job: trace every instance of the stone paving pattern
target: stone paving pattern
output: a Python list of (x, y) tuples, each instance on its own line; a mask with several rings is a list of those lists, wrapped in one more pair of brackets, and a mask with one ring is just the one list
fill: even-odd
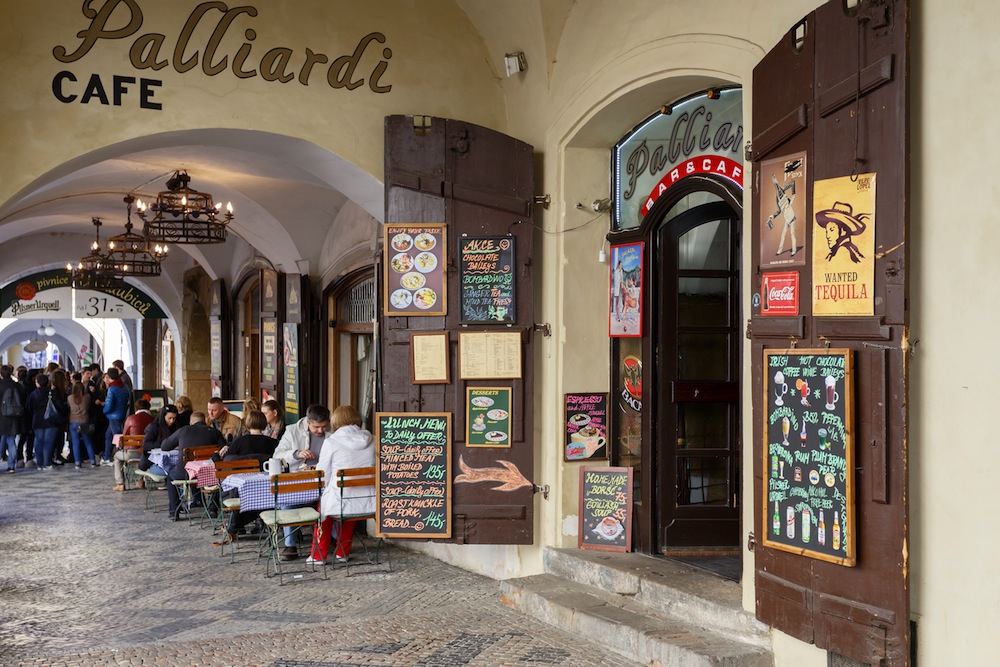
[[(235, 564), (220, 556), (210, 530), (185, 521), (170, 523), (165, 512), (144, 511), (143, 491), (114, 492), (111, 468), (74, 469), (71, 465), (49, 471), (18, 469), (16, 474), (0, 474), (0, 666), (80, 667), (150, 665), (177, 667), (338, 667), (367, 666), (434, 667), (502, 665), (507, 666), (623, 667), (636, 664), (585, 640), (536, 621), (500, 604), (499, 583), (393, 545), (391, 572), (367, 566), (328, 569), (328, 581), (309, 574), (280, 586), (276, 578), (267, 579), (252, 547), (238, 552)], [(158, 491), (159, 507), (165, 507), (165, 491)], [(287, 564), (299, 570), (307, 568), (301, 560)]]

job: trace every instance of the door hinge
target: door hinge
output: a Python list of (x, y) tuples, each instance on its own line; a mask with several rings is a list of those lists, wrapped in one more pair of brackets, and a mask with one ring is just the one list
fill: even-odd
[(534, 204), (542, 206), (543, 209), (548, 210), (551, 204), (551, 197), (548, 193), (543, 195), (535, 195), (533, 199)]
[(745, 337), (749, 340), (752, 336), (752, 320), (748, 318), (746, 324)]
[(748, 139), (745, 144), (744, 153), (745, 162), (753, 162), (753, 155), (752, 142)]
[(747, 540), (747, 547), (748, 551), (753, 552), (755, 548), (756, 544), (755, 536), (753, 532), (749, 532)]
[(536, 323), (532, 326), (534, 331), (538, 331), (542, 333), (543, 337), (551, 337), (551, 326), (547, 323)]
[(546, 484), (541, 486), (533, 484), (533, 493), (537, 493), (541, 492), (543, 496), (543, 499), (548, 500), (550, 491), (550, 486)]

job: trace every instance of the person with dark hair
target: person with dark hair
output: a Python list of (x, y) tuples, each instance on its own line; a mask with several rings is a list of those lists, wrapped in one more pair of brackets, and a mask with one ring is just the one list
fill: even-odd
[(148, 457), (149, 452), (160, 447), (161, 443), (176, 431), (177, 427), (176, 422), (179, 413), (175, 405), (167, 404), (162, 408), (154, 421), (148, 425), (144, 433), (141, 458), (138, 469), (145, 471), (150, 470), (158, 474), (166, 474), (157, 466), (153, 466)]
[[(203, 413), (195, 412), (189, 425), (177, 430), (165, 440), (160, 443), (160, 449), (167, 451), (178, 449), (182, 452), (186, 448), (210, 445), (215, 445), (218, 449), (227, 443), (221, 432), (207, 424)], [(167, 488), (169, 503), (169, 511), (171, 520), (177, 520), (180, 508), (180, 491), (173, 481), (189, 479), (188, 474), (184, 467), (183, 462), (180, 462), (167, 472)]]
[[(17, 467), (23, 468), (34, 465), (34, 435), (31, 425), (31, 416), (26, 410), (22, 420), (24, 432), (20, 439), (18, 450), (18, 462)], [(26, 399), (34, 389), (34, 381), (27, 368), (22, 365), (17, 368), (15, 372), (16, 379), (22, 390), (22, 394)]]
[(134, 409), (133, 400), (134, 385), (132, 380), (125, 368), (125, 364), (121, 359), (112, 361), (112, 367), (116, 368), (119, 372), (119, 378), (122, 382), (127, 392), (127, 414), (132, 414)]
[(105, 378), (98, 364), (94, 363), (87, 367), (90, 377), (89, 381), (84, 383), (90, 398), (90, 420), (95, 429), (92, 439), (101, 455), (99, 457), (99, 464), (104, 466), (102, 446), (105, 441), (108, 422), (103, 410), (105, 403), (106, 395)]
[[(35, 457), (36, 467), (42, 470), (51, 470), (56, 437), (67, 418), (69, 410), (65, 397), (59, 394), (58, 390), (49, 386), (49, 377), (43, 374), (38, 374), (35, 379), (36, 388), (29, 396), (26, 403), (26, 410), (31, 416), (33, 429), (35, 433)], [(50, 404), (54, 407), (52, 411), (47, 410)]]
[(25, 423), (25, 408), (27, 395), (18, 381), (12, 377), (14, 370), (12, 366), (4, 364), (0, 368), (0, 448), (7, 454), (7, 473), (14, 473), (19, 461), (19, 444), (27, 429)]
[(285, 429), (284, 418), (284, 413), (278, 402), (273, 399), (269, 399), (262, 404), (261, 409), (267, 421), (263, 433), (268, 436), (280, 441)]
[(114, 436), (122, 433), (127, 412), (128, 398), (128, 393), (119, 376), (118, 368), (112, 367), (106, 372), (107, 391), (103, 411), (108, 421), (108, 426), (105, 436), (105, 443), (103, 457), (104, 465), (112, 465), (113, 441)]
[(73, 383), (71, 394), (67, 398), (69, 409), (69, 431), (76, 470), (82, 468), (82, 460), (81, 439), (94, 468), (98, 465), (90, 429), (90, 419), (89, 415), (90, 397), (81, 381), (77, 381)]

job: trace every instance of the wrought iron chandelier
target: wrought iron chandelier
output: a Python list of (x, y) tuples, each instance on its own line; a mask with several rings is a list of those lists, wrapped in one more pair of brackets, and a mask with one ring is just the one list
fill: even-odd
[(140, 200), (136, 203), (139, 215), (144, 221), (144, 237), (155, 242), (181, 244), (206, 244), (221, 243), (226, 240), (229, 222), (233, 219), (232, 206), (229, 202), (224, 213), (221, 203), (215, 204), (210, 194), (197, 191), (189, 187), (190, 178), (186, 171), (176, 171), (166, 183), (167, 190), (158, 193), (156, 201), (147, 205)]
[(154, 242), (132, 231), (131, 214), (133, 204), (137, 200), (131, 195), (127, 195), (123, 200), (127, 205), (127, 219), (125, 225), (125, 233), (111, 238), (108, 242), (107, 260), (111, 266), (111, 272), (116, 276), (157, 276), (161, 274), (161, 261), (166, 257), (168, 245)]
[(107, 255), (101, 252), (100, 234), (101, 220), (95, 217), (91, 219), (95, 229), (95, 240), (90, 247), (91, 252), (79, 260), (78, 264), (74, 267), (71, 263), (67, 263), (66, 269), (72, 276), (74, 287), (83, 284), (92, 284), (106, 280), (111, 277), (112, 267)]

